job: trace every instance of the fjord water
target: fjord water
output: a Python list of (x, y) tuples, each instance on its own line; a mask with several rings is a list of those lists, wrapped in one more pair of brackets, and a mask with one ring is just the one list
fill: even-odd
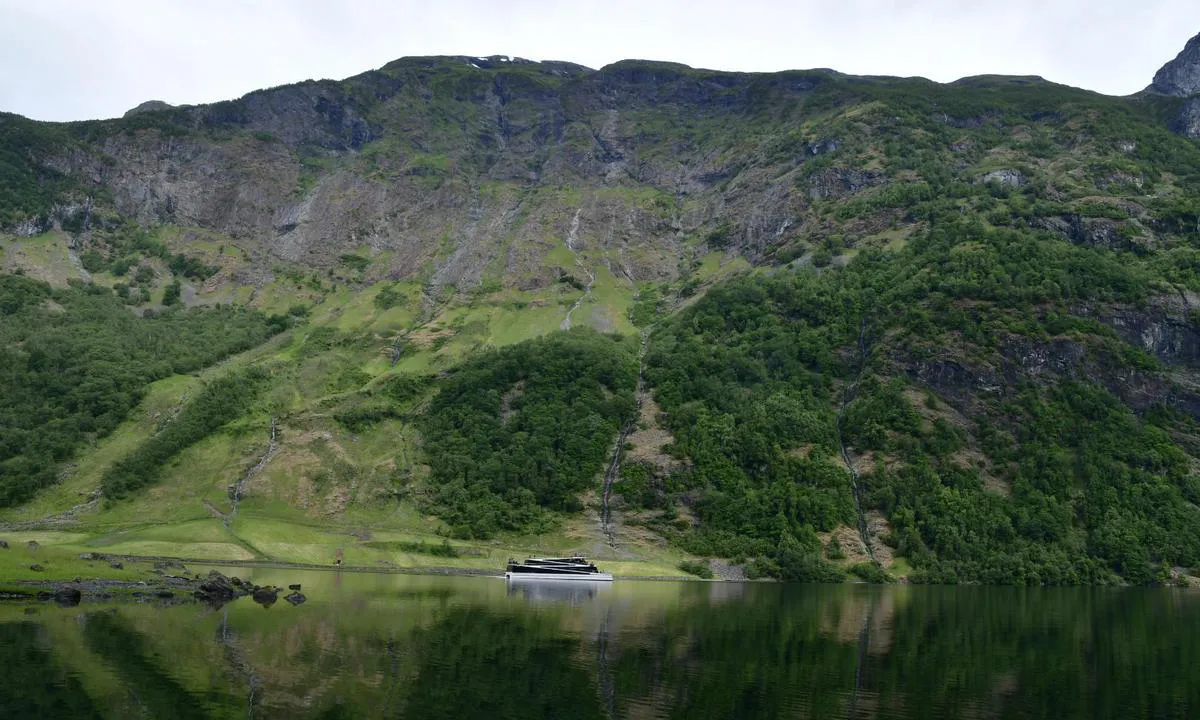
[(283, 570), (238, 572), (260, 584), (301, 583), (310, 601), (297, 608), (282, 602), (265, 609), (244, 598), (217, 610), (198, 604), (85, 603), (77, 607), (0, 605), (0, 713), (1, 717), (576, 718), (640, 717), (717, 718), (829, 717), (834, 718), (1094, 718), (1195, 717), (1200, 708), (1200, 593), (1173, 590), (954, 588), (638, 582), (510, 585), (497, 578), (382, 575)]

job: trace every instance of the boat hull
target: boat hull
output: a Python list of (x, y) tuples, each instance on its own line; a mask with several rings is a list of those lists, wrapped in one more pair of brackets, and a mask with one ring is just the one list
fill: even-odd
[(567, 574), (549, 573), (523, 573), (505, 572), (505, 579), (515, 581), (538, 581), (593, 582), (597, 581), (610, 582), (614, 579), (610, 573)]

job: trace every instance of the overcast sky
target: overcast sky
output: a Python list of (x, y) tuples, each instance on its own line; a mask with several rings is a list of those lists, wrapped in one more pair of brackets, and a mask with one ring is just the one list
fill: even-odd
[(707, 68), (754, 71), (829, 67), (853, 74), (919, 75), (943, 82), (981, 73), (1040, 75), (1054, 81), (1118, 95), (1136, 92), (1200, 30), (1200, 0), (726, 0), (655, 1), (447, 0), (428, 2), (357, 0), (0, 0), (0, 109), (47, 121), (113, 117), (149, 98), (187, 105), (234, 98), (256, 89), (314, 78), (344, 78), (406, 55), (513, 55), (534, 59), (570, 60), (595, 68), (625, 58), (669, 60)]

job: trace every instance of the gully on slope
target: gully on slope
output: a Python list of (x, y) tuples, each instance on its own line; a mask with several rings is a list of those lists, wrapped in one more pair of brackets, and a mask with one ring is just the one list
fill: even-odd
[(581, 209), (577, 209), (573, 218), (566, 240), (566, 245), (573, 255), (577, 266), (588, 276), (588, 281), (583, 294), (571, 307), (560, 325), (560, 329), (569, 330), (572, 326), (572, 315), (591, 295), (593, 286), (595, 282), (595, 273), (587, 268), (580, 257), (576, 247), (578, 240), (578, 233)]

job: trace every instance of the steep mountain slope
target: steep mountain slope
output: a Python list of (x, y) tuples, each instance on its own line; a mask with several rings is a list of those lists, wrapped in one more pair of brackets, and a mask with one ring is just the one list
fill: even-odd
[[(111, 423), (74, 435), (37, 472), (64, 479), (3, 518), (26, 527), (68, 524), (129, 552), (202, 553), (327, 561), (346, 544), (365, 562), (412, 562), (399, 543), (437, 531), (476, 543), (500, 532), (509, 544), (582, 550), (632, 559), (676, 557), (681, 550), (784, 578), (835, 579), (849, 566), (861, 577), (1035, 583), (1183, 580), (1200, 561), (1200, 374), (1200, 151), (1188, 122), (1194, 58), (1185, 50), (1140, 97), (1110, 98), (1032, 78), (982, 77), (941, 85), (918, 79), (848, 77), (828, 70), (744, 75), (632, 60), (599, 69), (505, 58), (408, 58), (347, 80), (300, 83), (205, 107), (143, 107), (119, 120), (53, 125), (0, 115), (2, 267), (61, 286), (81, 281), (134, 311), (190, 323), (204, 305), (243, 304), (280, 336), (194, 379), (177, 376), (136, 389), (143, 405), (111, 436)], [(612, 344), (584, 330), (524, 342), (575, 325), (628, 336)], [(24, 339), (5, 340), (20, 367), (34, 367)]]
[(1192, 139), (1200, 139), (1200, 98), (1194, 97), (1200, 94), (1200, 36), (1192, 38), (1176, 58), (1165, 65), (1157, 72), (1151, 85), (1147, 88), (1147, 92), (1182, 98), (1188, 98), (1179, 112), (1173, 124), (1175, 130)]

